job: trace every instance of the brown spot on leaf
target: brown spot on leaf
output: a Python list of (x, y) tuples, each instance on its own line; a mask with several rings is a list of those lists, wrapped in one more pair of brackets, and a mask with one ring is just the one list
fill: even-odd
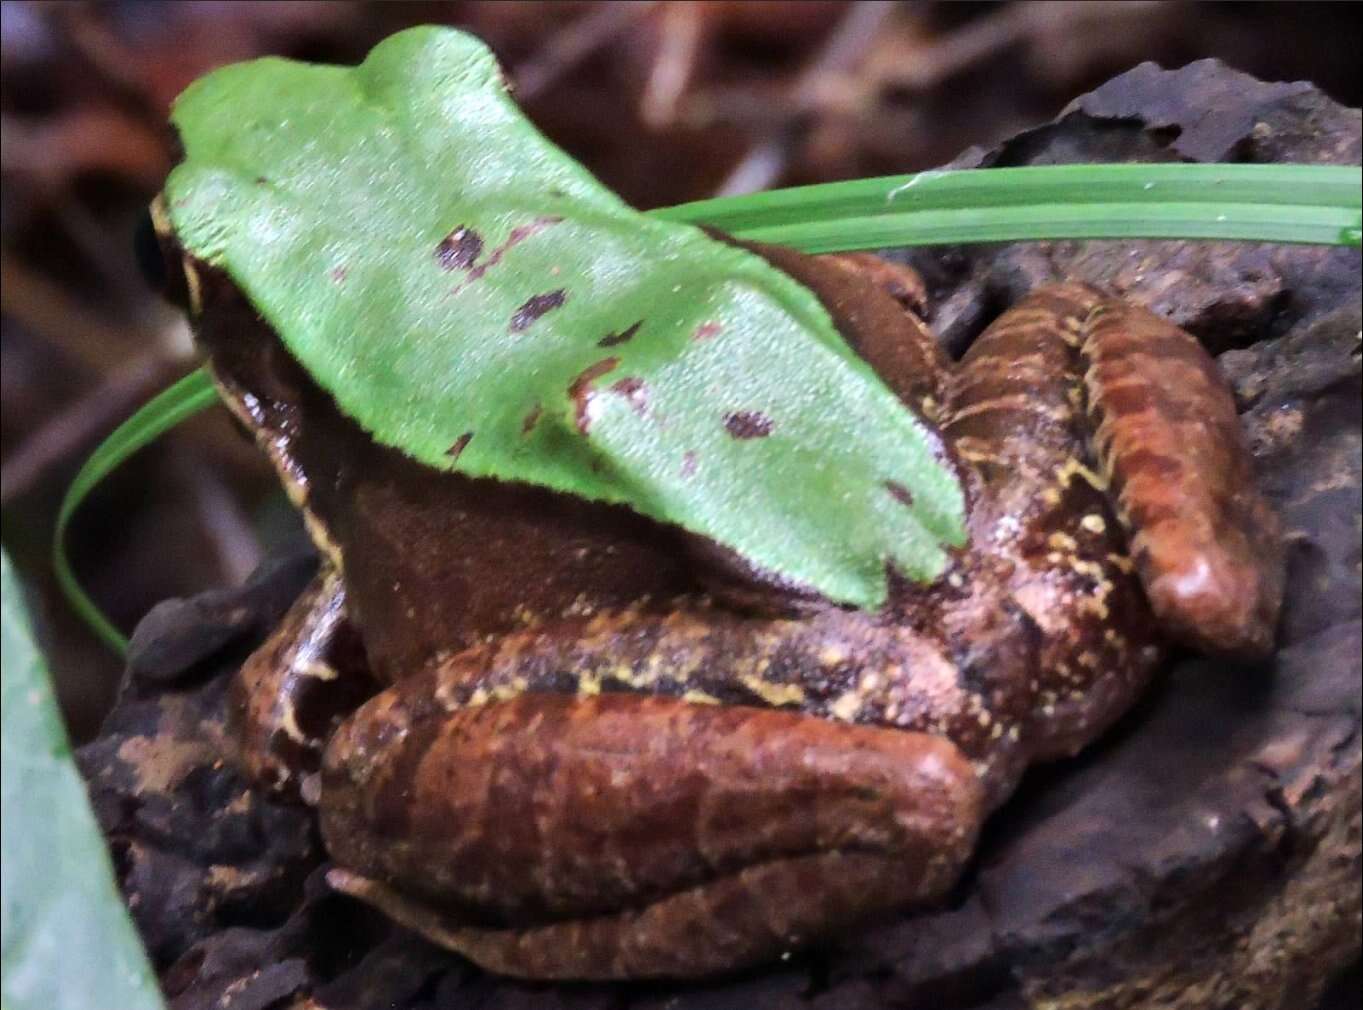
[(620, 359), (616, 357), (608, 357), (593, 363), (576, 376), (569, 386), (567, 391), (575, 406), (575, 425), (583, 435), (587, 435), (590, 424), (588, 408), (595, 380), (617, 367)]
[(446, 455), (450, 457), (451, 461), (456, 460), (467, 446), (473, 437), (473, 432), (469, 431), (462, 434), (446, 451)]
[(914, 497), (908, 488), (896, 481), (890, 480), (886, 480), (884, 483), (885, 488), (894, 499), (901, 504), (907, 507), (912, 507), (914, 503)]
[(612, 384), (610, 388), (614, 392), (626, 398), (635, 412), (642, 416), (646, 415), (647, 409), (647, 387), (643, 380), (637, 377), (625, 377)]
[(528, 435), (536, 425), (544, 412), (541, 403), (536, 403), (526, 415), (523, 420), (521, 429), (522, 435)]
[(641, 319), (623, 330), (616, 333), (610, 333), (597, 342), (599, 347), (612, 347), (625, 343), (634, 337), (642, 325)]
[(494, 252), (501, 254), (513, 247), (520, 242), (538, 233), (548, 227), (561, 222), (563, 218), (557, 215), (543, 215), (533, 220), (528, 224), (515, 227), (509, 232), (507, 240)]
[(743, 440), (768, 437), (773, 429), (773, 423), (769, 417), (759, 411), (735, 411), (726, 415), (724, 419), (725, 428), (732, 437)]
[(346, 267), (342, 266), (337, 266), (330, 271), (330, 276), (333, 281), (338, 284), (343, 283), (347, 277), (348, 271)]
[(689, 478), (694, 475), (697, 469), (698, 461), (697, 454), (693, 451), (688, 451), (684, 453), (680, 473), (683, 478)]
[(436, 247), (436, 259), (444, 270), (468, 269), (474, 266), (483, 248), (483, 240), (478, 232), (465, 225), (460, 225), (450, 232)]
[(562, 288), (535, 295), (528, 299), (516, 310), (511, 319), (509, 328), (511, 332), (523, 332), (536, 320), (548, 312), (564, 304), (567, 299), (566, 291)]
[(484, 276), (488, 270), (497, 265), (508, 251), (521, 242), (563, 220), (562, 216), (548, 215), (536, 218), (528, 224), (515, 227), (510, 231), (506, 240), (492, 251), (483, 262), (470, 266), (466, 279), (453, 289), (451, 293), (456, 295), (469, 285)]
[(695, 331), (693, 332), (692, 339), (697, 342), (701, 342), (709, 340), (713, 338), (723, 330), (723, 325), (715, 321), (706, 321), (696, 327)]

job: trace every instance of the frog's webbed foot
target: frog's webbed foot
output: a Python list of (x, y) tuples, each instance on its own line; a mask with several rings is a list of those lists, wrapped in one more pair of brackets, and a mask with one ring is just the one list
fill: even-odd
[(829, 852), (750, 866), (716, 880), (665, 896), (639, 909), (520, 928), (477, 928), (380, 882), (339, 868), (328, 871), (327, 882), (335, 889), (373, 905), (400, 924), (494, 972), (537, 979), (585, 980), (702, 977), (770, 958), (878, 908), (887, 908), (925, 896), (895, 856)]
[(1230, 389), (1209, 355), (1194, 337), (1146, 309), (1121, 302), (1103, 301), (1086, 318), (1080, 351), (1085, 361), (1088, 411), (1098, 421), (1093, 441), (1098, 460), (1110, 478), (1120, 516), (1130, 531), (1132, 556), (1156, 617), (1175, 635), (1209, 651), (1259, 657), (1271, 651), (1284, 584), (1285, 558), (1279, 520), (1255, 485), (1252, 458), (1245, 443)]
[(656, 695), (613, 693), (586, 696), (532, 691), (450, 710), (429, 700), (440, 695), (439, 681), (422, 674), (379, 695), (343, 726), (328, 748), (323, 774), (322, 827), (329, 851), (345, 870), (332, 876), (333, 885), (382, 908), (400, 922), (500, 973), (541, 978), (685, 977), (708, 974), (760, 960), (874, 911), (940, 895), (952, 883), (971, 850), (982, 814), (981, 786), (970, 765), (950, 742), (928, 735), (838, 722), (777, 709), (707, 704)]
[(264, 788), (297, 797), (306, 778), (319, 769), (324, 746), (339, 722), (376, 689), (368, 674), (358, 637), (345, 618), (345, 593), (342, 578), (328, 567), (313, 579), (264, 643), (247, 658), (231, 684), (232, 704), (229, 713), (238, 749), (238, 761), (247, 776)]

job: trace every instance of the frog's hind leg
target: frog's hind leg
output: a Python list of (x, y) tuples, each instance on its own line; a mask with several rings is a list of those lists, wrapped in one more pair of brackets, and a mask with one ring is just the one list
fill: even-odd
[[(971, 558), (987, 572), (1000, 569), (1001, 591), (1027, 614), (1041, 633), (1036, 664), (1026, 680), (1032, 690), (1031, 715), (1023, 728), (1024, 749), (1035, 760), (1075, 754), (1123, 713), (1146, 685), (1158, 661), (1157, 637), (1144, 595), (1127, 556), (1126, 541), (1089, 442), (1080, 353), (1085, 318), (1102, 297), (1087, 286), (1065, 285), (1040, 289), (1002, 315), (973, 343), (953, 377), (945, 434), (967, 469), (975, 494), (970, 514)], [(971, 592), (945, 615), (966, 641), (978, 622), (978, 595)], [(975, 572), (969, 584), (988, 586), (983, 574)]]
[(1081, 352), (1086, 368), (1087, 410), (1096, 422), (1094, 449), (1115, 493), (1119, 514), (1130, 532), (1132, 555), (1156, 616), (1172, 633), (1209, 651), (1261, 657), (1271, 649), (1284, 583), (1284, 549), (1277, 516), (1256, 487), (1251, 456), (1244, 440), (1231, 392), (1212, 359), (1193, 336), (1146, 309), (1121, 302), (1105, 301), (1093, 307), (1085, 319)]
[(1171, 634), (1213, 651), (1260, 655), (1270, 649), (1285, 569), (1277, 519), (1257, 490), (1229, 388), (1195, 338), (1144, 309), (1109, 299), (1090, 287), (1068, 283), (1038, 290), (995, 322), (972, 346), (954, 376), (945, 433), (982, 488), (970, 515), (972, 544), (986, 556), (1016, 558), (1011, 594), (1035, 619), (1045, 635), (1036, 683), (1038, 713), (1030, 731), (1032, 753), (1042, 757), (1075, 752), (1124, 710), (1152, 673), (1160, 641)]
[[(809, 716), (796, 711), (624, 692), (585, 695), (531, 691), (452, 707), (439, 673), (404, 680), (365, 705), (338, 732), (327, 750), (323, 774), (322, 829), (329, 851), (343, 870), (332, 883), (493, 971), (526, 977), (582, 979), (701, 976), (762, 960), (873, 912), (938, 896), (954, 881), (972, 848), (983, 812), (982, 787), (972, 766), (952, 743), (939, 737)], [(526, 673), (553, 663), (552, 651), (510, 660)]]

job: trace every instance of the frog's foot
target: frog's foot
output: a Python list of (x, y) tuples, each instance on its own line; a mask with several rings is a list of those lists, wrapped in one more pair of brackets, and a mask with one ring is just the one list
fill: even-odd
[(772, 958), (871, 910), (922, 898), (921, 889), (906, 886), (906, 875), (897, 858), (856, 853), (829, 852), (750, 866), (710, 882), (667, 895), (636, 910), (520, 928), (476, 928), (377, 881), (335, 868), (327, 873), (327, 882), (334, 888), (377, 907), (395, 921), (439, 945), (461, 953), (485, 969), (501, 974), (540, 979), (581, 980), (702, 977)]
[(304, 791), (303, 783), (319, 769), (323, 748), (339, 722), (375, 690), (363, 660), (363, 649), (345, 617), (345, 591), (340, 575), (328, 567), (314, 578), (265, 642), (245, 662), (232, 682), (229, 715), (237, 745), (238, 761), (247, 776), (263, 788), (296, 798)]
[[(947, 432), (960, 456), (985, 467), (988, 507), (974, 510), (971, 522), (990, 524), (1001, 514), (1029, 522), (1062, 552), (1073, 542), (1096, 544), (1107, 524), (1104, 513), (1110, 503), (1127, 532), (1126, 546), (1162, 631), (1211, 651), (1261, 656), (1271, 648), (1284, 581), (1284, 555), (1278, 520), (1255, 486), (1252, 459), (1244, 441), (1230, 389), (1196, 338), (1145, 309), (1110, 299), (1083, 285), (1066, 284), (1039, 289), (989, 327), (968, 351), (954, 379)], [(1106, 568), (1130, 566), (1113, 553), (1099, 561)], [(1062, 523), (1068, 509), (1078, 526), (1049, 529)], [(1035, 509), (1029, 499), (1049, 497), (1051, 505)], [(1109, 569), (1107, 581), (1121, 582)]]
[(583, 696), (533, 692), (447, 712), (406, 681), (365, 705), (335, 734), (323, 769), (322, 830), (332, 857), (347, 870), (332, 875), (335, 886), (381, 907), (396, 919), (496, 972), (539, 978), (685, 977), (709, 974), (761, 960), (873, 912), (938, 896), (953, 882), (971, 850), (982, 814), (982, 789), (974, 770), (952, 743), (923, 734), (836, 722), (784, 710), (696, 703), (679, 698), (620, 693)]
[(1255, 485), (1252, 458), (1246, 446), (1229, 386), (1197, 339), (1168, 321), (1136, 305), (1106, 301), (1091, 309), (1084, 323), (1081, 346), (1089, 411), (1099, 421), (1093, 441), (1098, 457), (1117, 494), (1118, 511), (1131, 532), (1132, 555), (1156, 616), (1176, 635), (1209, 651), (1261, 656), (1271, 650), (1284, 585), (1285, 556), (1278, 518)]

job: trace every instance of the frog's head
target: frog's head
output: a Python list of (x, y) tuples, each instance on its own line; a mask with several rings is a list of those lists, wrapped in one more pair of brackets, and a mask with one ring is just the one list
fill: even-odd
[(189, 316), (197, 346), (207, 359), (206, 366), (225, 405), (244, 430), (270, 458), (290, 499), (299, 507), (320, 551), (338, 557), (337, 550), (310, 509), (306, 478), (293, 446), (320, 393), (226, 272), (200, 260), (185, 248), (174, 228), (164, 193), (152, 201), (133, 238), (138, 264), (148, 284)]
[(227, 404), (258, 441), (264, 435), (279, 437), (273, 430), (286, 423), (280, 412), (296, 412), (309, 381), (305, 372), (283, 346), (226, 272), (199, 259), (186, 249), (175, 230), (164, 193), (152, 200), (134, 236), (135, 255), (147, 284), (188, 315), (198, 347), (208, 359), (208, 366)]

